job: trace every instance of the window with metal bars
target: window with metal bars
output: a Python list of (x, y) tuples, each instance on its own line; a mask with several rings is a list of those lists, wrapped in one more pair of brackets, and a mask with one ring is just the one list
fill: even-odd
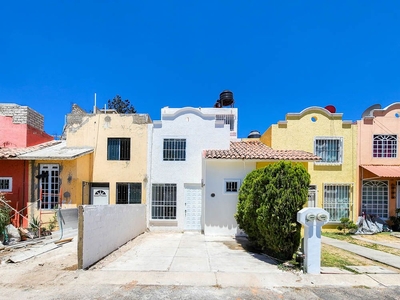
[(324, 184), (324, 191), (323, 208), (330, 213), (329, 221), (333, 222), (340, 222), (340, 218), (350, 218), (351, 190), (351, 184)]
[(235, 129), (235, 116), (233, 114), (230, 114), (226, 115), (216, 115), (216, 120), (224, 120), (224, 124), (229, 124), (230, 128), (230, 131), (234, 131)]
[(107, 160), (130, 160), (130, 138), (108, 138), (107, 145)]
[(234, 180), (228, 179), (230, 180), (224, 180), (225, 186), (225, 192), (228, 193), (237, 193), (239, 190), (240, 184), (240, 180)]
[(151, 219), (161, 219), (165, 220), (176, 219), (177, 201), (177, 188), (176, 184), (152, 184), (152, 204), (151, 209), (152, 207)]
[(141, 183), (116, 183), (116, 188), (117, 192), (116, 203), (119, 204), (140, 204), (141, 202), (141, 190), (142, 188)]
[(316, 203), (317, 189), (316, 185), (310, 185), (308, 189), (308, 207), (316, 207)]
[(12, 190), (12, 177), (0, 177), (0, 191), (3, 192), (11, 192)]
[(166, 161), (185, 161), (186, 159), (186, 139), (164, 139), (163, 148), (163, 160)]
[(364, 180), (362, 188), (362, 200), (361, 207), (362, 211), (366, 214), (377, 216), (383, 218), (389, 218), (389, 185), (388, 181), (372, 180)]
[(342, 156), (343, 148), (342, 146), (343, 142), (343, 138), (331, 137), (317, 137), (314, 141), (314, 154), (322, 158), (320, 161), (316, 162), (318, 164), (342, 164)]
[(397, 135), (374, 135), (373, 138), (373, 157), (390, 158), (396, 158), (397, 156)]

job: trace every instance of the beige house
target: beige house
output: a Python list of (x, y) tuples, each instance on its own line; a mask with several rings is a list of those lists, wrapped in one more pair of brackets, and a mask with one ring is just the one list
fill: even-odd
[(152, 122), (148, 114), (120, 114), (113, 110), (100, 110), (96, 109), (96, 113), (87, 113), (74, 103), (71, 113), (67, 115), (66, 125), (64, 133), (68, 147), (94, 147), (94, 152), (91, 160), (87, 161), (87, 169), (91, 171), (89, 182), (83, 182), (82, 193), (82, 204), (117, 204), (146, 203), (148, 172), (148, 142)]

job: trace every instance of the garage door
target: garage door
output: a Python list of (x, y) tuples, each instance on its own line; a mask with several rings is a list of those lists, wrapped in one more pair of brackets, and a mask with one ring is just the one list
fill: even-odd
[(202, 201), (202, 190), (200, 185), (185, 185), (185, 230), (194, 230), (199, 231), (202, 229), (201, 226)]

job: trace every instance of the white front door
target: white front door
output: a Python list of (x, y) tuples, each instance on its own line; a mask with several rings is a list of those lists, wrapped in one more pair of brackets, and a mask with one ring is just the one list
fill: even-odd
[(200, 185), (185, 185), (185, 230), (190, 230), (201, 231), (202, 201), (202, 190)]
[(109, 203), (109, 188), (107, 187), (92, 187), (92, 204), (95, 205), (108, 205)]

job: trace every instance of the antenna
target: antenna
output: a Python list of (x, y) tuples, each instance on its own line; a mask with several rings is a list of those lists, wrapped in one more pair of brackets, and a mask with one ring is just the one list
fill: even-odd
[(93, 112), (95, 115), (96, 111), (96, 93), (94, 93), (94, 103)]

